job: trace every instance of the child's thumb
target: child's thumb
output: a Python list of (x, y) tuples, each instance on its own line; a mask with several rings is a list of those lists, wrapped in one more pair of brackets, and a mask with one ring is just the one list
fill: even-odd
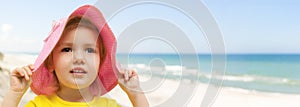
[(121, 69), (121, 65), (118, 61), (116, 64), (116, 70), (118, 72), (116, 72), (119, 79), (120, 75), (121, 77), (123, 73)]

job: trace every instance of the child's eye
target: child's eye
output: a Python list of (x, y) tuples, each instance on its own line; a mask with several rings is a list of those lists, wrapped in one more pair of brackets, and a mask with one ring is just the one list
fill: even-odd
[(72, 49), (70, 48), (64, 48), (60, 51), (63, 52), (72, 52)]
[(92, 48), (87, 48), (86, 51), (88, 53), (96, 53), (96, 50)]

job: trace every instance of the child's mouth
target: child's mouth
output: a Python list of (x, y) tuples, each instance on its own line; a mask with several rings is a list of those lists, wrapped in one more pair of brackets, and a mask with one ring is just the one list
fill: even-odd
[(75, 68), (71, 70), (70, 73), (77, 74), (86, 74), (87, 73), (84, 69), (80, 68)]

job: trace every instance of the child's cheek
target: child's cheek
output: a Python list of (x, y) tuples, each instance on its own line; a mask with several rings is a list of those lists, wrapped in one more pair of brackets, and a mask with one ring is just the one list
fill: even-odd
[(53, 63), (57, 63), (59, 65), (64, 65), (72, 63), (73, 56), (72, 53), (59, 53), (58, 55), (57, 53), (56, 61)]
[(72, 53), (68, 53), (62, 56), (64, 57), (61, 59), (65, 61), (65, 63), (73, 63), (73, 61), (74, 57)]
[(90, 70), (92, 68), (94, 70), (98, 71), (99, 66), (100, 64), (100, 60), (99, 56), (95, 55), (91, 55), (93, 56), (87, 56), (86, 59), (87, 64), (90, 66)]

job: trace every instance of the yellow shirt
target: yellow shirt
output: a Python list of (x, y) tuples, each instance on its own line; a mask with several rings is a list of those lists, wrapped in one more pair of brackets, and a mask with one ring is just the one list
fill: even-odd
[(40, 96), (36, 96), (34, 100), (32, 100), (25, 105), (25, 107), (121, 107), (115, 100), (107, 98), (100, 97), (96, 97), (90, 102), (71, 102), (65, 101), (56, 95), (48, 96), (42, 95), (38, 95)]

